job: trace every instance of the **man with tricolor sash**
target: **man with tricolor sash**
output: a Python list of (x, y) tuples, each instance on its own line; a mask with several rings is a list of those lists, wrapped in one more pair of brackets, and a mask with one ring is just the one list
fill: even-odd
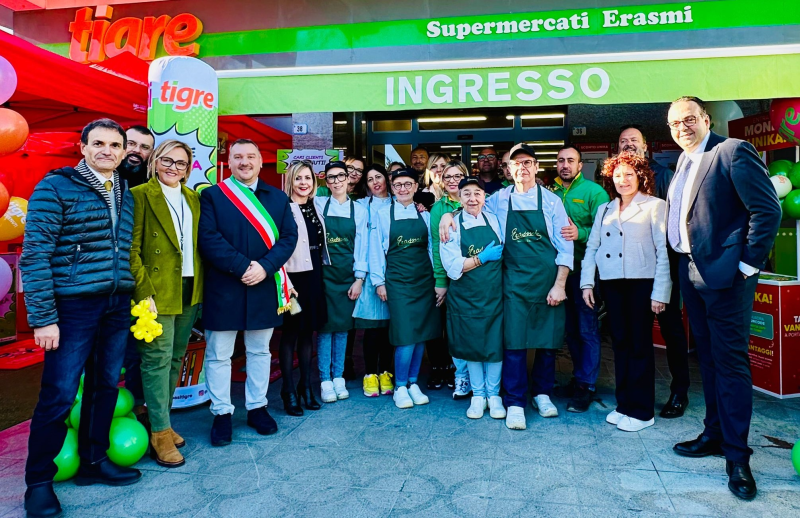
[(269, 344), (273, 328), (284, 323), (282, 314), (290, 308), (288, 278), (283, 266), (295, 249), (298, 234), (287, 195), (259, 180), (262, 159), (256, 143), (241, 138), (230, 146), (228, 159), (232, 177), (217, 185), (203, 189), (201, 196), (201, 211), (198, 233), (198, 244), (201, 255), (206, 262), (205, 275), (203, 320), (207, 334), (206, 379), (211, 399), (211, 411), (215, 416), (211, 434), (212, 446), (228, 445), (232, 439), (232, 416), (234, 409), (230, 399), (231, 362), (237, 331), (243, 331), (247, 357), (245, 394), (248, 424), (263, 436), (277, 432), (277, 424), (268, 413), (266, 395), (269, 382), (271, 358)]

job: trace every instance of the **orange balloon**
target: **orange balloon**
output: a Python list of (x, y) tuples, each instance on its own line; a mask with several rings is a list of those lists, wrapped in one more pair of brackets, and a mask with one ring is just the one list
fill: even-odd
[(5, 186), (0, 182), (0, 218), (4, 215), (7, 210), (9, 205), (10, 199), (9, 193)]
[(29, 132), (29, 128), (27, 123), (23, 117), (18, 113), (8, 109), (0, 108), (0, 156), (14, 153), (22, 147), (27, 139)]

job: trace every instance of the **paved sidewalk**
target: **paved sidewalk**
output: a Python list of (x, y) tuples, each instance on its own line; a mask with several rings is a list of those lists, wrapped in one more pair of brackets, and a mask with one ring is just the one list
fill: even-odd
[[(614, 406), (611, 354), (606, 346), (598, 399), (586, 414), (566, 413), (566, 400), (554, 398), (561, 416), (545, 421), (529, 406), (526, 410), (528, 430), (512, 432), (487, 415), (479, 422), (465, 417), (468, 401), (453, 402), (448, 391), (430, 391), (431, 404), (408, 410), (397, 410), (389, 397), (363, 398), (359, 382), (347, 383), (352, 397), (296, 419), (283, 414), (278, 381), (270, 389), (270, 410), (280, 426), (279, 434), (263, 438), (245, 425), (242, 384), (235, 384), (234, 444), (223, 448), (210, 447), (208, 434), (212, 419), (206, 406), (174, 413), (173, 426), (187, 439), (185, 467), (165, 470), (146, 457), (138, 465), (145, 475), (139, 484), (122, 488), (99, 486), (80, 488), (68, 481), (55, 487), (68, 517), (268, 517), (499, 516), (680, 516), (800, 517), (800, 478), (794, 473), (786, 444), (800, 439), (800, 400), (779, 400), (756, 393), (750, 442), (755, 452), (751, 463), (760, 489), (756, 501), (742, 502), (728, 492), (723, 458), (689, 459), (674, 455), (671, 449), (675, 441), (691, 439), (701, 431), (703, 407), (695, 359), (690, 406), (685, 417), (670, 421), (657, 418), (655, 426), (638, 433), (625, 433), (604, 422), (604, 417)], [(22, 505), (24, 460), (26, 456), (27, 422), (0, 433), (0, 518), (23, 516)], [(657, 351), (657, 401), (660, 405), (669, 395), (664, 351)], [(559, 356), (559, 379), (567, 381), (571, 367), (568, 355)]]

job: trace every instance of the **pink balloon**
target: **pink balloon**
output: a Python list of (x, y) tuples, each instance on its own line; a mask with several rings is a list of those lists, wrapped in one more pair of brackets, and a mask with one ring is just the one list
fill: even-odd
[(17, 86), (17, 76), (15, 71), (10, 62), (1, 56), (0, 57), (0, 104), (2, 104), (9, 100), (15, 91)]
[(11, 287), (13, 280), (13, 273), (8, 263), (4, 259), (0, 258), (0, 298), (4, 297), (8, 292)]

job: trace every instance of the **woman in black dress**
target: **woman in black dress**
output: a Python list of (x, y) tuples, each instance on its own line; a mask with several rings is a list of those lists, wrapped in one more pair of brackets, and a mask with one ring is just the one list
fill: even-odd
[[(299, 161), (291, 164), (287, 171), (285, 181), (285, 192), (290, 198), (292, 212), (298, 227), (298, 239), (295, 251), (285, 266), (296, 299), (301, 311), (295, 314), (285, 313), (280, 345), (279, 356), (283, 382), (281, 394), (287, 414), (294, 416), (303, 416), (303, 410), (299, 403), (299, 398), (303, 399), (305, 406), (308, 410), (316, 410), (320, 408), (312, 390), (310, 365), (313, 352), (312, 335), (327, 322), (327, 312), (323, 288), (322, 265), (329, 264), (323, 220), (315, 209), (313, 201), (316, 185), (311, 162)], [(294, 352), (296, 346), (301, 376), (295, 392), (292, 377)]]

